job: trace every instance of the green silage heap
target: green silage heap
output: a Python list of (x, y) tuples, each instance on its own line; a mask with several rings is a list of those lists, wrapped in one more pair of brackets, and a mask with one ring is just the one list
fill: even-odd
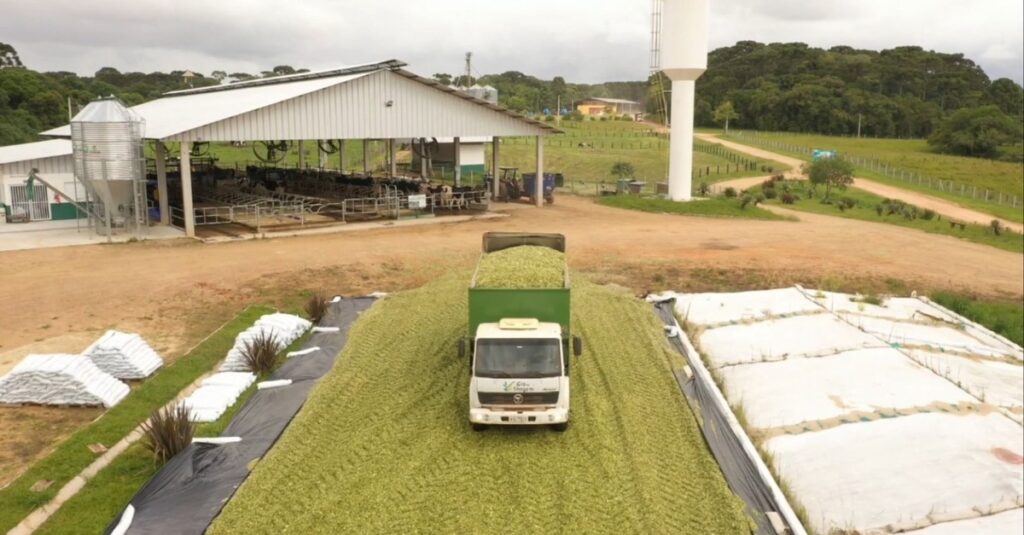
[(537, 288), (562, 288), (565, 284), (565, 254), (547, 247), (523, 245), (485, 254), (480, 262), (475, 287), (486, 288), (522, 289)]

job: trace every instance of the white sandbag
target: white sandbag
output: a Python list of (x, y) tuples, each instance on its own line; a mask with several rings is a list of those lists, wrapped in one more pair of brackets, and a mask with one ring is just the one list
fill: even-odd
[(163, 365), (163, 360), (145, 341), (140, 335), (109, 330), (84, 351), (84, 355), (94, 362), (100, 369), (115, 377), (122, 379), (142, 379), (151, 375)]
[(320, 350), (320, 346), (314, 346), (301, 350), (294, 351), (286, 353), (286, 357), (291, 358), (291, 357), (308, 355), (309, 354), (314, 353)]
[(226, 356), (225, 361), (220, 368), (220, 371), (249, 371), (249, 367), (245, 360), (243, 352), (247, 342), (251, 342), (261, 336), (272, 336), (276, 342), (279, 351), (287, 347), (296, 341), (312, 326), (311, 322), (295, 315), (280, 313), (266, 314), (258, 319), (253, 326), (238, 335), (232, 348)]
[(226, 372), (216, 374), (204, 380), (199, 388), (181, 402), (181, 406), (185, 407), (189, 412), (191, 420), (195, 422), (209, 422), (217, 420), (231, 406), (236, 402), (241, 395), (255, 380), (255, 375), (250, 373)]
[(130, 387), (98, 368), (91, 360), (80, 355), (52, 354), (48, 355), (28, 355), (8, 374), (0, 379), (0, 403), (14, 404), (25, 403), (49, 405), (114, 406), (130, 393)]

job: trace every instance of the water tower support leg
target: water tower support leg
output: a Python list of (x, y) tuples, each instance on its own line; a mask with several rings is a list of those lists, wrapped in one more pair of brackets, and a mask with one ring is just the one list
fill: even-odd
[(674, 80), (672, 84), (672, 128), (670, 139), (669, 197), (675, 201), (687, 201), (691, 200), (692, 176), (695, 91), (695, 80)]

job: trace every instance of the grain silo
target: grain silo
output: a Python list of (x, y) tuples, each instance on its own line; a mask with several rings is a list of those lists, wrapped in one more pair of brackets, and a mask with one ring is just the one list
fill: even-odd
[(92, 101), (71, 120), (71, 134), (75, 176), (87, 188), (93, 215), (90, 220), (97, 232), (109, 236), (114, 232), (128, 232), (140, 237), (147, 226), (145, 163), (143, 148), (144, 121), (118, 99), (111, 97)]

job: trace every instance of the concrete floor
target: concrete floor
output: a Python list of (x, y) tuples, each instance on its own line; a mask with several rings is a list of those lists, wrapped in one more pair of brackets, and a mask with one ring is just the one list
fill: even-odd
[[(81, 228), (77, 228), (75, 220), (63, 220), (61, 221), (41, 221), (26, 223), (12, 223), (0, 224), (0, 251), (7, 251), (106, 243), (108, 238), (90, 232), (89, 228), (85, 226), (85, 220), (80, 220)], [(183, 238), (185, 233), (176, 228), (158, 225), (149, 227), (145, 236), (145, 240)], [(112, 236), (110, 241), (117, 243), (126, 242), (134, 237), (125, 233)]]

